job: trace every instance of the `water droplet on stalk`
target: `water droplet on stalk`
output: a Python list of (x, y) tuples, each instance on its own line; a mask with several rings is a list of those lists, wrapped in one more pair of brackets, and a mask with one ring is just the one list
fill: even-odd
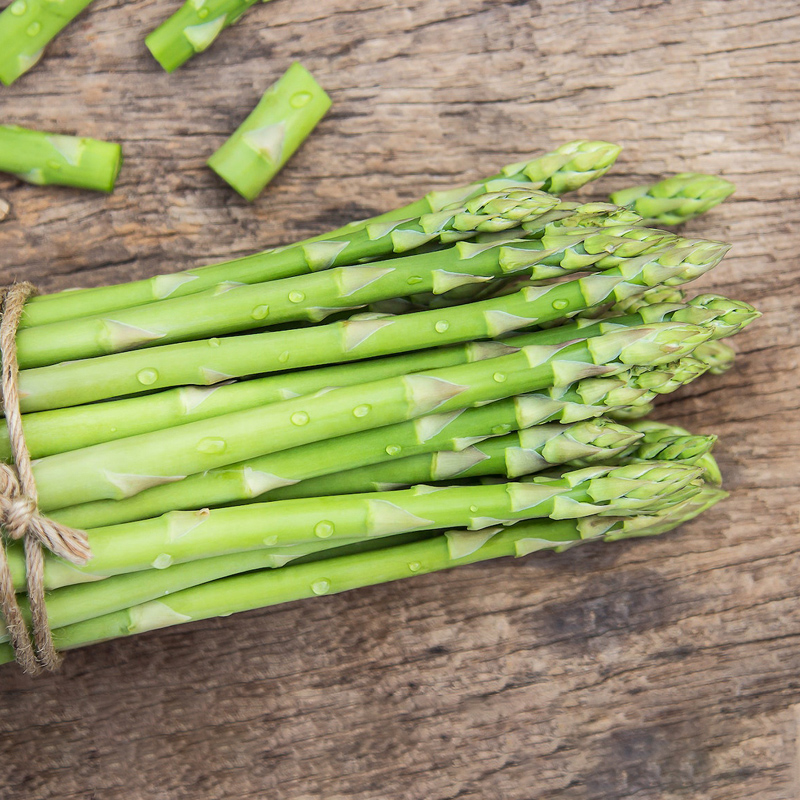
[(503, 373), (497, 372), (493, 374), (493, 378), (495, 382), (501, 383), (507, 381), (507, 376)]
[(391, 456), (395, 456), (401, 453), (401, 447), (397, 445), (388, 445), (385, 449), (386, 453)]
[(410, 285), (416, 285), (422, 282), (422, 278), (418, 276), (412, 276), (407, 279), (407, 284)]
[(417, 561), (413, 561), (408, 563), (408, 567), (411, 572), (418, 572), (421, 568), (421, 563)]
[(288, 299), (293, 303), (301, 303), (305, 298), (305, 293), (298, 291), (291, 291), (288, 295)]
[(31, 37), (35, 37), (41, 30), (42, 25), (38, 22), (33, 22), (28, 27), (26, 31), (27, 35)]
[(12, 3), (9, 9), (11, 14), (17, 16), (22, 16), (27, 10), (27, 4), (22, 0), (17, 0), (17, 2)]
[(568, 306), (568, 301), (562, 299), (553, 301), (552, 305), (554, 309), (558, 310), (562, 310)]
[(164, 569), (172, 565), (172, 558), (169, 554), (163, 553), (157, 556), (152, 563), (152, 567), (156, 569)]
[(353, 415), (358, 418), (364, 417), (371, 412), (371, 406), (367, 404), (363, 404), (356, 407), (353, 411)]
[(267, 317), (269, 313), (269, 306), (265, 304), (264, 305), (260, 305), (254, 308), (251, 315), (254, 319), (259, 320), (263, 319)]
[(315, 535), (320, 538), (329, 538), (334, 532), (334, 524), (328, 521), (324, 520), (316, 524), (314, 531)]
[(290, 418), (292, 423), (297, 426), (303, 426), (309, 422), (309, 415), (305, 412), (299, 411), (292, 414)]
[(312, 98), (312, 94), (308, 92), (302, 91), (292, 95), (289, 102), (293, 108), (301, 108), (307, 105)]
[(278, 361), (282, 363), (286, 363), (289, 360), (290, 356), (290, 352), (289, 351), (285, 351), (278, 355)]
[(440, 333), (444, 333), (449, 329), (450, 325), (448, 321), (444, 320), (440, 320), (435, 323), (434, 328), (436, 332)]
[(328, 579), (323, 578), (313, 582), (311, 585), (312, 592), (316, 595), (322, 595), (326, 593), (330, 590), (331, 584)]
[(150, 368), (142, 369), (137, 375), (137, 379), (141, 384), (149, 386), (155, 383), (159, 377), (157, 370)]

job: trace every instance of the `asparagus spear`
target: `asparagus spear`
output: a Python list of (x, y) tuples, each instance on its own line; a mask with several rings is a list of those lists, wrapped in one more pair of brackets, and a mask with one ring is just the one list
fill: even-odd
[(168, 73), (172, 72), (196, 54), (204, 51), (213, 43), (222, 30), (236, 22), (257, 0), (187, 0), (182, 7), (146, 37), (145, 43), (153, 56)]
[[(27, 446), (33, 458), (38, 458), (179, 425), (317, 392), (333, 386), (347, 386), (414, 372), (470, 362), (513, 352), (514, 348), (499, 342), (481, 341), (425, 350), (399, 355), (307, 370), (292, 371), (249, 380), (217, 383), (207, 387), (183, 386), (156, 393), (25, 414), (23, 420)], [(11, 448), (4, 422), (0, 421), (0, 460), (11, 461)]]
[(243, 411), (41, 459), (34, 467), (41, 507), (48, 511), (92, 500), (127, 497), (155, 485), (183, 479), (188, 475), (307, 443), (390, 424), (436, 412), (446, 412), (555, 385), (567, 385), (588, 376), (623, 372), (628, 366), (665, 364), (691, 352), (699, 343), (708, 339), (711, 332), (700, 326), (669, 322), (614, 330), (573, 344), (523, 347), (516, 353), (483, 361), (376, 381)]
[[(349, 469), (345, 463), (340, 469), (269, 492), (269, 501), (397, 489), (422, 483), (491, 475), (503, 475), (514, 478), (544, 470), (560, 463), (577, 468), (599, 463), (620, 465), (656, 460), (696, 464), (709, 454), (717, 437), (694, 435), (673, 426), (647, 420), (632, 423), (631, 427), (619, 426), (603, 418), (569, 426), (540, 424), (515, 434), (489, 439), (456, 452), (445, 451), (411, 456), (396, 461)], [(717, 486), (718, 469), (711, 479)]]
[(451, 308), (398, 317), (339, 323), (290, 331), (193, 342), (22, 371), (20, 375), (21, 402), (23, 413), (80, 404), (177, 385), (216, 383), (232, 377), (366, 357), (500, 335), (523, 326), (563, 318), (598, 303), (630, 295), (642, 286), (694, 279), (718, 263), (728, 247), (707, 242), (667, 251), (655, 261), (646, 255), (625, 265), (561, 284), (525, 287), (513, 295)]
[(503, 190), (479, 195), (465, 204), (442, 212), (387, 224), (368, 225), (349, 234), (275, 249), (232, 261), (177, 273), (160, 275), (138, 282), (45, 296), (27, 306), (21, 327), (31, 327), (61, 320), (57, 311), (66, 319), (106, 312), (117, 296), (125, 308), (144, 305), (169, 298), (177, 298), (236, 283), (251, 284), (301, 275), (334, 267), (348, 266), (405, 252), (426, 243), (444, 239), (468, 238), (478, 230), (503, 230), (523, 221), (541, 220), (543, 224), (563, 218), (573, 218), (577, 221), (613, 219), (621, 224), (635, 224), (641, 221), (638, 215), (626, 211), (624, 217), (616, 207), (605, 204), (580, 205), (561, 202), (551, 195), (515, 185)]
[[(603, 334), (607, 326), (578, 319), (573, 325), (563, 325), (552, 333), (539, 332), (507, 339), (505, 343), (481, 342), (423, 351), (393, 358), (357, 362), (351, 367), (332, 367), (297, 373), (291, 373), (204, 389), (186, 387), (157, 394), (28, 414), (24, 418), (27, 445), (33, 456), (38, 458), (222, 414), (313, 392), (327, 387), (348, 385), (421, 370), (464, 363), (511, 352), (510, 347), (535, 344), (551, 344)], [(714, 338), (733, 334), (757, 315), (752, 307), (713, 295), (702, 295), (688, 304), (665, 304), (649, 309), (646, 320), (641, 313), (613, 319), (615, 325), (636, 325), (645, 322), (673, 320), (703, 325), (712, 329)], [(10, 459), (10, 446), (4, 430), (0, 436), (0, 460)], [(416, 321), (404, 318), (403, 328), (410, 336)]]
[[(45, 47), (53, 38), (88, 6), (92, 0), (14, 0), (0, 15), (0, 81), (7, 86), (33, 67), (41, 59)], [(4, 149), (0, 144), (0, 153)]]
[(207, 165), (248, 201), (254, 200), (291, 157), (328, 111), (332, 101), (314, 78), (299, 62), (294, 62), (283, 76), (266, 91), (255, 108), (233, 134), (207, 161)]
[[(63, 571), (59, 574), (60, 563), (54, 562), (47, 564), (48, 580), (54, 585), (62, 588), (48, 592), (46, 599), (48, 623), (52, 629), (95, 617), (224, 577), (258, 569), (277, 569), (290, 562), (324, 557), (330, 553), (337, 555), (414, 541), (434, 535), (429, 532), (413, 532), (370, 541), (360, 539), (345, 543), (320, 540), (302, 545), (241, 552), (173, 565), (168, 569), (150, 569), (91, 581), (87, 584), (73, 581), (82, 577), (79, 573), (71, 573), (71, 566), (65, 563)], [(30, 623), (30, 613), (25, 595), (18, 597), (24, 618)], [(0, 618), (0, 642), (8, 641), (7, 629)]]
[(344, 464), (338, 470), (276, 489), (265, 498), (269, 501), (398, 489), (425, 483), (490, 475), (502, 475), (508, 478), (515, 478), (547, 469), (579, 458), (587, 464), (599, 463), (619, 455), (644, 435), (612, 421), (601, 418), (568, 425), (544, 424), (495, 438), (489, 438), (456, 451), (439, 449), (386, 462), (351, 468)]
[[(299, 545), (323, 539), (331, 541), (381, 537), (407, 532), (462, 525), (474, 530), (517, 520), (545, 517), (561, 519), (607, 513), (624, 517), (659, 503), (685, 489), (697, 492), (703, 469), (666, 462), (644, 463), (619, 467), (593, 467), (565, 472), (561, 477), (536, 477), (525, 483), (515, 482), (481, 486), (417, 487), (407, 490), (286, 500), (188, 512), (174, 511), (157, 518), (91, 530), (88, 535), (92, 556), (88, 564), (75, 570), (97, 577), (132, 572), (241, 551)], [(24, 560), (18, 547), (7, 554), (15, 585), (24, 586)]]
[[(117, 144), (88, 138), (69, 136), (28, 129), (16, 126), (0, 126), (0, 171), (13, 173), (17, 177), (30, 183), (41, 185), (62, 185), (108, 192), (112, 191), (122, 162), (121, 146)], [(10, 9), (23, 0), (15, 0)], [(51, 2), (45, 5), (55, 5)]]
[[(399, 223), (441, 211), (447, 207), (459, 207), (479, 195), (518, 188), (520, 184), (557, 194), (582, 185), (604, 174), (611, 166), (620, 150), (618, 146), (603, 142), (575, 141), (534, 160), (506, 167), (498, 174), (474, 183), (441, 192), (433, 192), (419, 200), (398, 210), (362, 221), (300, 243), (284, 250), (293, 251), (318, 240), (350, 241), (358, 231), (364, 231), (368, 225), (394, 221)], [(64, 292), (32, 298), (27, 305), (22, 324), (30, 326), (45, 324), (137, 306), (169, 297), (177, 297), (193, 293), (225, 281), (251, 282), (251, 275), (271, 274), (283, 261), (280, 248), (227, 262), (125, 284)], [(308, 265), (303, 258), (300, 269), (305, 272)], [(278, 273), (279, 278), (296, 272)], [(267, 272), (258, 272), (262, 265)]]
[(695, 173), (681, 173), (653, 184), (633, 187), (617, 191), (610, 196), (610, 201), (617, 205), (630, 208), (645, 219), (645, 224), (658, 225), (678, 225), (706, 212), (723, 201), (735, 191), (735, 185), (717, 176)]
[(408, 296), (422, 290), (440, 294), (463, 284), (486, 282), (499, 275), (523, 272), (538, 280), (581, 270), (623, 269), (627, 265), (645, 260), (657, 265), (720, 250), (721, 243), (685, 241), (668, 233), (635, 227), (566, 229), (557, 225), (546, 226), (541, 236), (531, 242), (511, 239), (488, 246), (459, 242), (453, 247), (433, 253), (418, 254), (367, 265), (336, 268), (311, 274), (250, 285), (218, 287), (191, 296), (166, 300), (118, 312), (113, 319), (97, 316), (19, 330), (17, 340), (20, 368), (43, 366), (69, 360), (247, 330), (302, 320), (318, 322), (338, 310), (359, 308), (377, 300)]
[[(215, 581), (173, 593), (130, 608), (57, 629), (54, 637), (59, 648), (64, 649), (182, 623), (381, 583), (504, 556), (521, 556), (542, 550), (563, 550), (588, 540), (603, 539), (607, 541), (665, 532), (693, 518), (725, 497), (727, 493), (705, 486), (694, 498), (651, 515), (637, 516), (600, 522), (594, 516), (578, 520), (520, 522), (508, 528), (496, 527), (474, 532), (458, 530), (409, 543), (367, 552), (296, 564), (272, 571), (256, 571)], [(7, 645), (0, 645), (0, 662), (13, 660), (13, 654)], [(149, 573), (140, 573), (145, 581)], [(90, 592), (94, 587), (83, 587)]]
[[(381, 467), (403, 471), (415, 456), (421, 456), (423, 470), (431, 465), (431, 453), (439, 453), (434, 459), (434, 467), (453, 466), (465, 457), (468, 466), (486, 456), (470, 446), (494, 435), (505, 439), (506, 432), (537, 426), (530, 435), (535, 439), (544, 463), (560, 463), (558, 457), (570, 445), (569, 453), (608, 453), (613, 441), (631, 434), (627, 429), (613, 428), (606, 433), (606, 423), (569, 422), (569, 417), (590, 418), (600, 416), (604, 410), (603, 402), (616, 396), (629, 401), (645, 395), (645, 390), (627, 386), (619, 380), (607, 379), (599, 397), (600, 387), (587, 385), (584, 390), (593, 395), (594, 405), (581, 403), (580, 383), (564, 397), (557, 400), (539, 395), (523, 395), (448, 414), (431, 415), (415, 420), (308, 444), (229, 466), (192, 475), (180, 482), (154, 487), (127, 499), (99, 501), (66, 508), (54, 513), (52, 517), (64, 523), (87, 529), (154, 517), (172, 510), (219, 506), (269, 495), (268, 500), (279, 495), (281, 487), (312, 486), (302, 496), (342, 493), (327, 490), (313, 491), (318, 476), (329, 477), (344, 470), (349, 474), (364, 468), (359, 474), (375, 475), (374, 481), (392, 482), (389, 477), (379, 478)], [(402, 481), (407, 485), (433, 479), (423, 471), (420, 478)], [(540, 424), (550, 420), (567, 420), (565, 425)], [(537, 457), (528, 453), (526, 464)]]

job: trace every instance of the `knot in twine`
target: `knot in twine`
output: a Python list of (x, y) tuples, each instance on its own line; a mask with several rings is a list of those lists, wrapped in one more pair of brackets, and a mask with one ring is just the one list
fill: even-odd
[(0, 463), (0, 524), (9, 540), (23, 540), (24, 546), (28, 602), (32, 632), (32, 639), (18, 601), (4, 545), (0, 541), (0, 608), (16, 658), (26, 672), (35, 673), (43, 669), (54, 670), (60, 663), (48, 622), (45, 600), (44, 565), (43, 547), (76, 565), (86, 564), (91, 555), (86, 534), (55, 522), (40, 513), (30, 454), (24, 438), (18, 386), (19, 371), (16, 344), (16, 336), (25, 302), (36, 292), (31, 283), (17, 283), (0, 290), (0, 345), (2, 402), (14, 465)]

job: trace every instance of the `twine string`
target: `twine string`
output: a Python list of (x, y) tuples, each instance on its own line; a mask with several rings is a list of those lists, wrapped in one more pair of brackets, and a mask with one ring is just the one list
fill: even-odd
[(2, 402), (13, 456), (13, 466), (0, 462), (0, 524), (9, 540), (23, 540), (25, 558), (26, 580), (32, 639), (17, 597), (4, 543), (0, 541), (0, 607), (17, 660), (25, 671), (30, 673), (56, 669), (60, 662), (48, 622), (45, 600), (44, 548), (76, 565), (86, 564), (91, 555), (86, 534), (58, 523), (42, 515), (38, 507), (38, 497), (31, 459), (24, 437), (18, 382), (19, 373), (16, 336), (25, 303), (36, 291), (31, 283), (16, 283), (0, 290), (0, 345)]

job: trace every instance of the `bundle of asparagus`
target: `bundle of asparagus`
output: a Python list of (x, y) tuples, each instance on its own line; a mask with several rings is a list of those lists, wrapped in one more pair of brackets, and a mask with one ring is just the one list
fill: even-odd
[[(430, 195), (406, 207), (303, 242), (220, 264), (122, 285), (33, 297), (16, 336), (23, 425), (42, 512), (57, 522), (87, 531), (92, 557), (82, 566), (48, 554), (44, 566), (47, 618), (59, 649), (304, 597), (321, 595), (496, 557), (660, 533), (689, 520), (724, 497), (711, 449), (716, 439), (642, 419), (655, 398), (732, 364), (733, 351), (722, 341), (759, 316), (750, 305), (709, 294), (687, 299), (680, 287), (718, 264), (729, 246), (648, 227), (692, 218), (720, 202), (733, 188), (717, 178), (687, 174), (613, 195), (617, 202), (578, 204), (560, 196), (606, 173), (620, 150), (609, 143), (579, 141), (475, 183)], [(8, 542), (5, 555), (25, 615), (25, 562), (20, 543)], [(0, 460), (12, 460), (8, 432), (0, 431)], [(12, 647), (0, 643), (0, 662), (13, 660)]]

